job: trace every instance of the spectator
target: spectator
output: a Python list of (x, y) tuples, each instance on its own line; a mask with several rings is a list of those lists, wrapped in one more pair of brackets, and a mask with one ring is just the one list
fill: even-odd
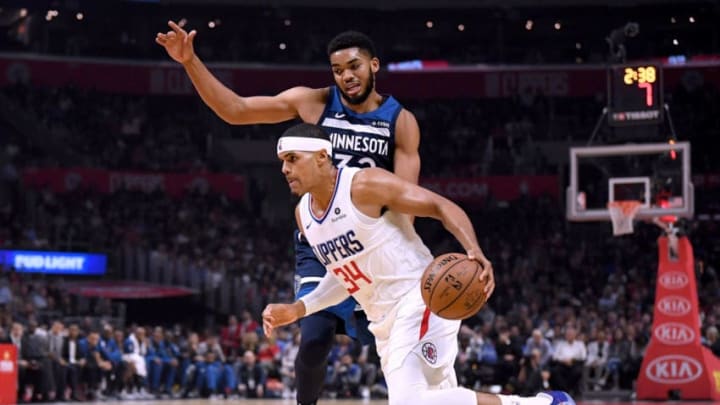
[(543, 336), (541, 329), (534, 329), (530, 338), (528, 338), (523, 349), (523, 355), (526, 357), (530, 357), (533, 350), (536, 349), (540, 351), (540, 366), (543, 367), (547, 366), (553, 355), (553, 350), (551, 342)]
[(523, 396), (528, 396), (541, 391), (546, 391), (551, 389), (550, 382), (550, 372), (548, 368), (542, 365), (542, 353), (540, 348), (533, 348), (528, 356), (524, 356), (522, 360), (519, 374), (517, 378), (518, 384), (517, 394)]
[(221, 344), (226, 356), (235, 357), (238, 353), (242, 338), (242, 328), (238, 324), (237, 317), (231, 314), (228, 318), (228, 325), (222, 328), (221, 333)]
[(246, 351), (243, 355), (241, 363), (236, 364), (236, 372), (238, 383), (238, 392), (241, 397), (246, 398), (263, 398), (265, 395), (266, 373), (264, 369), (260, 365), (256, 363), (256, 355), (251, 351)]
[(101, 400), (105, 398), (101, 391), (101, 383), (103, 375), (112, 371), (112, 364), (107, 359), (103, 358), (100, 346), (100, 337), (98, 331), (90, 331), (86, 338), (82, 339), (79, 344), (81, 355), (84, 360), (83, 377), (87, 384), (89, 399), (96, 400)]
[(716, 357), (720, 358), (720, 340), (718, 336), (718, 330), (716, 326), (711, 326), (706, 329), (705, 340), (704, 345), (708, 347), (713, 353)]
[(55, 391), (58, 398), (65, 401), (69, 401), (71, 392), (66, 383), (67, 362), (63, 357), (63, 348), (65, 345), (64, 326), (61, 321), (54, 321), (47, 339), (48, 341), (48, 356), (50, 360), (52, 369), (54, 391)]
[(585, 386), (592, 386), (593, 390), (598, 391), (606, 380), (607, 363), (609, 354), (610, 345), (606, 337), (605, 331), (603, 329), (596, 331), (590, 342), (587, 346), (587, 358), (585, 363), (583, 379)]
[(554, 388), (576, 394), (578, 394), (583, 367), (587, 356), (587, 349), (585, 343), (577, 338), (577, 330), (573, 325), (567, 325), (565, 332), (565, 338), (557, 343), (555, 347), (553, 356), (554, 364), (551, 370), (552, 378), (552, 384)]
[(63, 367), (65, 374), (65, 388), (64, 392), (69, 392), (71, 400), (78, 401), (85, 397), (79, 390), (80, 386), (79, 380), (86, 362), (82, 355), (80, 347), (80, 331), (77, 324), (70, 324), (67, 338), (64, 342), (62, 353), (62, 360), (59, 364)]

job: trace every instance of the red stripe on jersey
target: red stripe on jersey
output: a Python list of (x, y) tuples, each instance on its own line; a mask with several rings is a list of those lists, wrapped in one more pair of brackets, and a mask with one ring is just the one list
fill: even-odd
[(430, 310), (427, 306), (426, 308), (423, 315), (423, 317), (421, 322), (419, 340), (423, 340), (422, 339), (427, 332), (429, 328), (429, 324)]

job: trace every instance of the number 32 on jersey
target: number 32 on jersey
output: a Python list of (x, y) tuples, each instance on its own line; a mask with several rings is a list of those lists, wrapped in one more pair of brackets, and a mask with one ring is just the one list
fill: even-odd
[(341, 278), (346, 287), (349, 294), (353, 294), (360, 289), (358, 282), (360, 280), (364, 280), (366, 284), (372, 284), (372, 280), (360, 270), (355, 261), (351, 261), (351, 262), (342, 266), (333, 269), (334, 274)]

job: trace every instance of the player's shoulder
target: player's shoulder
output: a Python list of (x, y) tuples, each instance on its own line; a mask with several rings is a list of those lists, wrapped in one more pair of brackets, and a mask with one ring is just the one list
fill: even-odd
[(318, 102), (325, 103), (329, 97), (330, 91), (329, 87), (319, 88), (315, 88), (304, 86), (298, 86), (287, 89), (283, 93), (283, 95), (296, 101), (304, 102), (313, 101)]
[(377, 167), (365, 168), (357, 169), (352, 178), (352, 186), (353, 190), (360, 190), (365, 191), (370, 188), (377, 187), (388, 176), (393, 176), (393, 173), (385, 169)]

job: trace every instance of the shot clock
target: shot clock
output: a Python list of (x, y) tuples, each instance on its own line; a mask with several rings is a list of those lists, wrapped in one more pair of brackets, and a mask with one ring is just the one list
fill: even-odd
[(663, 92), (661, 67), (653, 64), (634, 64), (632, 65), (615, 65), (610, 67), (608, 74), (608, 124), (614, 126), (623, 126), (657, 124), (663, 121), (663, 103), (662, 98)]

